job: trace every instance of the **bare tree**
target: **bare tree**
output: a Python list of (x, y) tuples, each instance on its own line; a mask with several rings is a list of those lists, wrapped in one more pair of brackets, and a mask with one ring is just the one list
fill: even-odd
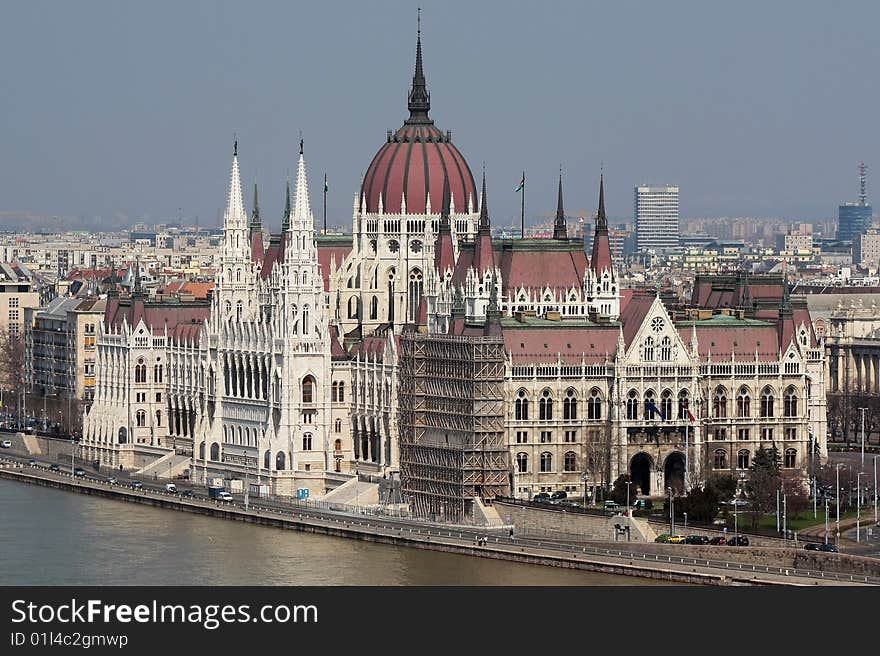
[(0, 330), (0, 388), (3, 392), (5, 406), (10, 406), (11, 397), (15, 398), (15, 405), (11, 406), (14, 410), (25, 393), (25, 356), (24, 341), (21, 335), (4, 330)]
[(587, 430), (585, 437), (585, 444), (586, 456), (585, 461), (586, 473), (589, 477), (588, 484), (591, 483), (603, 491), (607, 490), (609, 481), (611, 460), (610, 431), (602, 429), (600, 430)]

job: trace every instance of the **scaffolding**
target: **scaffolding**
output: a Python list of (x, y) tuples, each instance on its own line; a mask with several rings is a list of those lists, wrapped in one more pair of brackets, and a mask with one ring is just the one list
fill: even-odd
[(399, 425), (401, 485), (402, 492), (414, 515), (452, 522), (466, 521), (473, 518), (475, 497), (490, 506), (495, 496), (509, 496), (509, 459), (504, 430), (504, 343), (501, 337), (436, 335), (408, 332), (402, 336), (400, 350)]

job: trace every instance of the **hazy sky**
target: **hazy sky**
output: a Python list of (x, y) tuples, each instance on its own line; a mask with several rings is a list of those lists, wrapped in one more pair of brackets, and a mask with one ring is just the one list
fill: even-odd
[(869, 200), (880, 195), (880, 140), (877, 124), (880, 2), (494, 2), (418, 0), (411, 2), (47, 2), (31, 1), (4, 4), (0, 33), (0, 131), (0, 212), (164, 219), (198, 215), (201, 225), (215, 225), (225, 198), (233, 133), (238, 133), (244, 184), (259, 180), (264, 222), (279, 225), (285, 174), (295, 168), (299, 130), (304, 134), (315, 216), (320, 218), (322, 174), (329, 173), (329, 222), (350, 226), (352, 198), (375, 151), (403, 121), (414, 59), (416, 6), (422, 5), (424, 60), (436, 125), (450, 130), (477, 178), (483, 160), (486, 164), (492, 221), (506, 224), (519, 215), (519, 196), (513, 192), (523, 169), (527, 172), (527, 214), (535, 216), (554, 210), (558, 166), (564, 165), (567, 212), (595, 211), (600, 162), (604, 162), (608, 211), (613, 220), (632, 217), (632, 186), (642, 182), (679, 184), (682, 216), (774, 216), (813, 219), (835, 216), (837, 203), (856, 199), (858, 161), (869, 163)]

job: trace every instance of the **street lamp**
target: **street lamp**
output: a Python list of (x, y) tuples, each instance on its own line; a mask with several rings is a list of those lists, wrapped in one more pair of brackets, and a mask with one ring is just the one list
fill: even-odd
[(674, 526), (674, 508), (673, 491), (671, 487), (666, 487), (669, 494), (670, 505), (669, 503), (670, 511), (670, 535), (675, 535)]
[(865, 417), (864, 413), (869, 408), (861, 407), (859, 408), (861, 415), (861, 467), (864, 468), (865, 450), (865, 442), (864, 421)]
[(686, 533), (687, 527), (687, 512), (683, 512), (684, 520), (684, 529)]
[(825, 544), (828, 544), (828, 518), (829, 516), (828, 499), (827, 495), (824, 500), (825, 502), (825, 527), (824, 540)]
[[(584, 508), (588, 507), (587, 506), (588, 488), (587, 484), (588, 480), (588, 476), (587, 472), (583, 472), (582, 478), (584, 485)], [(876, 457), (875, 460), (876, 462)]]
[(842, 464), (843, 463), (837, 463), (835, 467), (836, 477), (836, 527), (835, 544), (839, 543), (840, 531), (840, 495), (839, 474), (839, 470)]
[[(860, 543), (860, 509), (861, 503), (857, 501), (857, 532), (856, 541)], [(860, 498), (861, 491), (860, 484), (860, 478), (863, 474), (863, 472), (857, 472), (857, 488), (859, 491), (859, 500)]]

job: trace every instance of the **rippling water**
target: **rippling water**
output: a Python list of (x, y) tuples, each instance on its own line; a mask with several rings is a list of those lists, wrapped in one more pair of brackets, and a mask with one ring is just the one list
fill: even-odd
[(9, 585), (633, 585), (657, 584), (651, 580), (469, 557), (245, 524), (0, 480), (0, 584)]

